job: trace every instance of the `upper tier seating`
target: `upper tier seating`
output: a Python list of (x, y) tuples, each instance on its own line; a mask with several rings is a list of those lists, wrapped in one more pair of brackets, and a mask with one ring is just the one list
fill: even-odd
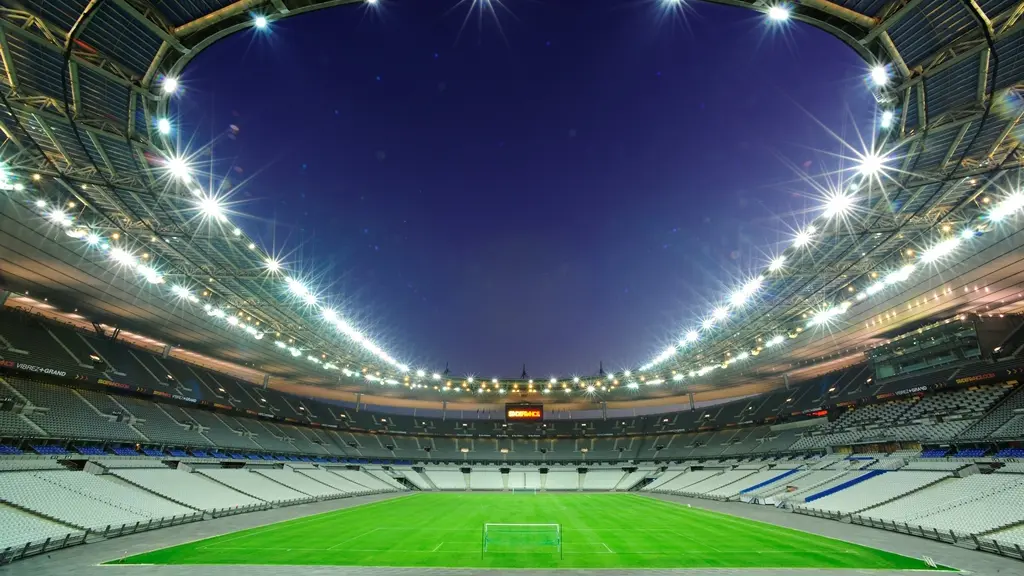
[(9, 386), (7, 391), (24, 398), (33, 406), (47, 409), (26, 416), (53, 437), (75, 439), (108, 440), (126, 440), (132, 442), (143, 442), (147, 440), (125, 423), (113, 421), (113, 417), (104, 416), (88, 405), (81, 396), (62, 386), (32, 381), (18, 377), (5, 377), (0, 380)]

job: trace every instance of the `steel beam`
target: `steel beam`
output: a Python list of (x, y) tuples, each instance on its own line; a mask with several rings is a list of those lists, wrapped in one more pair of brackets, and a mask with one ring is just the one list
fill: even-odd
[(1, 26), (0, 29), (0, 58), (3, 64), (7, 75), (11, 93), (17, 92), (18, 84), (18, 78), (10, 52), (6, 34)]
[(878, 24), (871, 28), (870, 32), (863, 38), (859, 41), (864, 45), (868, 45), (895, 24), (900, 21), (920, 4), (922, 0), (909, 0), (894, 11), (885, 16)]
[(184, 38), (203, 29), (226, 19), (242, 14), (263, 3), (263, 0), (239, 0), (234, 3), (215, 11), (200, 17), (192, 21), (177, 27), (172, 31), (176, 38)]
[[(140, 23), (152, 33), (171, 46), (183, 54), (187, 54), (189, 51), (173, 34), (143, 14), (125, 0), (112, 0), (116, 5)], [(150, 9), (156, 11), (155, 7)]]

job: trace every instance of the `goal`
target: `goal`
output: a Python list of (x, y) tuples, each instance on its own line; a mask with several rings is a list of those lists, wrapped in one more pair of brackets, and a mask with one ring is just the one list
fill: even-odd
[(482, 532), (482, 544), (481, 555), (490, 553), (507, 554), (556, 554), (562, 559), (562, 530), (560, 524), (529, 524), (485, 523)]
[(534, 488), (516, 488), (514, 487), (509, 490), (514, 494), (530, 494), (535, 495), (538, 493), (538, 489)]

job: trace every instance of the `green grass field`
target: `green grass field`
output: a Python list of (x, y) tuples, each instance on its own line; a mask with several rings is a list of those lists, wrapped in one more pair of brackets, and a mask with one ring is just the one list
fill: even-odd
[[(128, 557), (124, 564), (222, 564), (325, 565), (522, 568), (688, 568), (749, 567), (881, 569), (927, 569), (920, 560), (802, 532), (630, 494), (422, 493), (268, 525)], [(482, 530), (484, 523), (556, 523), (561, 525), (561, 547), (542, 542), (492, 542), (482, 554)]]

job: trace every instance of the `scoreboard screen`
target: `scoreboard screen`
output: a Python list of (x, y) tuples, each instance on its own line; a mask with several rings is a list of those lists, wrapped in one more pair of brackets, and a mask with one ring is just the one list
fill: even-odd
[(543, 404), (530, 404), (518, 403), (516, 404), (506, 404), (505, 409), (506, 420), (510, 422), (526, 422), (539, 421), (543, 420)]

